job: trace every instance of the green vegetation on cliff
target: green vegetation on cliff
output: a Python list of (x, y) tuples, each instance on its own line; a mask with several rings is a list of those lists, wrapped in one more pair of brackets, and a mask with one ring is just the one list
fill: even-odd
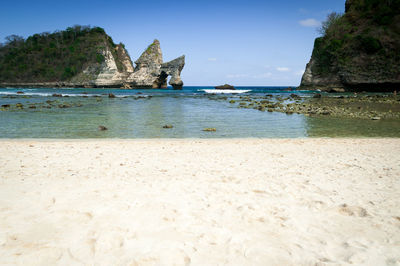
[(322, 25), (320, 30), (322, 37), (316, 39), (312, 56), (313, 63), (311, 69), (312, 75), (323, 79), (330, 75), (336, 75), (344, 87), (351, 86), (357, 86), (357, 84), (376, 86), (376, 84), (385, 84), (389, 86), (397, 86), (400, 82), (400, 0), (346, 0), (346, 11), (344, 15), (333, 13), (329, 15), (327, 20)]
[[(19, 36), (14, 35), (6, 37), (6, 43), (0, 45), (0, 82), (49, 82), (70, 80), (74, 76), (82, 71), (89, 66), (100, 66), (105, 60), (104, 56), (102, 52), (107, 46), (116, 59), (120, 56), (112, 39), (105, 32), (103, 28), (76, 25), (63, 31), (56, 31), (52, 33), (47, 32), (30, 36), (26, 40)], [(116, 60), (117, 66), (119, 70), (123, 67), (120, 60)]]

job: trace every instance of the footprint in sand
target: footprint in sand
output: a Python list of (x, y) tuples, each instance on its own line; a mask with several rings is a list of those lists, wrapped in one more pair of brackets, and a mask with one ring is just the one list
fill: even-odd
[(348, 206), (347, 204), (343, 204), (338, 207), (338, 209), (339, 213), (343, 215), (351, 216), (364, 217), (368, 216), (368, 215), (367, 211), (363, 208), (358, 206)]

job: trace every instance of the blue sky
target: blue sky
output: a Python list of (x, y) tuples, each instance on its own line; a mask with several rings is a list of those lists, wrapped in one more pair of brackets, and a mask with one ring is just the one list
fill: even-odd
[(134, 62), (155, 38), (160, 40), (165, 62), (184, 54), (186, 55), (186, 64), (181, 76), (186, 85), (216, 85), (226, 83), (237, 85), (290, 86), (299, 86), (302, 73), (311, 55), (314, 40), (318, 35), (316, 29), (331, 11), (344, 12), (345, 0), (259, 1), (255, 0), (239, 1), (235, 0), (169, 1), (82, 1), (3, 1), (0, 11), (0, 40), (4, 42), (4, 37), (13, 34), (21, 35), (25, 37), (35, 33), (58, 30), (77, 24), (103, 27), (115, 42), (124, 42)]

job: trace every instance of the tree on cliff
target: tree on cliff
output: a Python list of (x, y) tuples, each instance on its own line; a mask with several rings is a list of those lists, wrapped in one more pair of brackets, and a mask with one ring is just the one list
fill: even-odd
[(323, 36), (325, 36), (326, 35), (328, 30), (333, 28), (337, 23), (338, 25), (339, 20), (342, 16), (343, 15), (336, 12), (333, 12), (329, 14), (328, 15), (326, 19), (326, 20), (321, 23), (321, 27), (318, 30), (319, 33)]

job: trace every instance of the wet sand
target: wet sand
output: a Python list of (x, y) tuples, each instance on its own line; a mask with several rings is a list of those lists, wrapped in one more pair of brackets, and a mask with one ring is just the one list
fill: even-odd
[(258, 265), (323, 265), (350, 264), (361, 265), (400, 265), (400, 139), (233, 139), (212, 140), (0, 140), (0, 265)]

